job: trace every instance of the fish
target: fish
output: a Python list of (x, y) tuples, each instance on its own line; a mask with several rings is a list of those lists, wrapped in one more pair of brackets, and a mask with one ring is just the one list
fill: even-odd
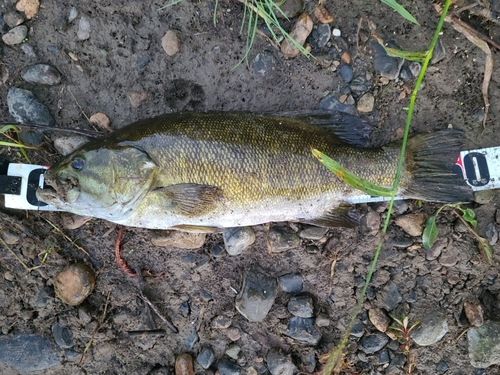
[[(298, 222), (327, 227), (356, 227), (358, 219), (356, 212), (345, 200), (363, 194), (335, 176), (314, 157), (311, 150), (316, 149), (337, 161), (347, 170), (379, 186), (392, 188), (401, 149), (401, 143), (391, 143), (382, 147), (364, 147), (372, 127), (359, 117), (343, 113), (313, 111), (309, 113), (295, 112), (283, 114), (255, 114), (240, 112), (195, 112), (167, 114), (135, 122), (100, 138), (90, 141), (62, 159), (45, 172), (45, 188), (36, 190), (38, 199), (63, 211), (107, 220), (121, 225), (153, 229), (173, 229), (197, 232), (217, 232), (226, 228), (257, 225), (272, 222)], [(415, 135), (409, 139), (397, 195), (407, 199), (443, 202), (466, 202), (472, 200), (472, 190), (452, 170), (462, 145), (462, 136), (459, 130), (446, 129), (432, 133)]]

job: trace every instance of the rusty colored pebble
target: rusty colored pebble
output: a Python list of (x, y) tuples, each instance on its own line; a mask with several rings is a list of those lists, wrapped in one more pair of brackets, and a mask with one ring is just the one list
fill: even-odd
[(330, 23), (333, 22), (334, 18), (330, 13), (323, 5), (319, 4), (318, 5), (314, 10), (314, 14), (319, 21), (324, 24)]
[(464, 308), (465, 314), (471, 325), (475, 327), (478, 327), (484, 324), (484, 314), (482, 306), (478, 303), (475, 303), (467, 301), (465, 302), (464, 303)]
[(78, 305), (88, 297), (92, 291), (95, 285), (95, 276), (93, 270), (85, 264), (78, 263), (68, 266), (58, 273), (53, 279), (56, 295), (65, 303), (72, 306)]
[(346, 51), (342, 53), (341, 58), (342, 62), (344, 62), (346, 64), (350, 64), (351, 60), (351, 58), (350, 54)]
[[(313, 27), (313, 23), (311, 17), (306, 13), (302, 13), (298, 18), (290, 33), (290, 37), (294, 39), (299, 44), (303, 46), (307, 38), (311, 32)], [(300, 52), (298, 48), (288, 39), (285, 39), (281, 45), (281, 51), (285, 57), (289, 58), (297, 56)]]
[(106, 114), (99, 112), (91, 116), (89, 120), (90, 120), (90, 122), (95, 124), (101, 128), (105, 130), (112, 131), (111, 127), (110, 126), (110, 120)]
[(175, 364), (175, 375), (194, 375), (193, 359), (192, 358), (190, 354), (186, 353), (182, 353), (176, 357)]

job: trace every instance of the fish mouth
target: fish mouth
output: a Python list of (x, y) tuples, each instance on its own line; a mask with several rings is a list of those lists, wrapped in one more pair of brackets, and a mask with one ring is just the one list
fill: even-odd
[(39, 200), (43, 202), (54, 206), (60, 208), (61, 205), (74, 202), (80, 196), (80, 190), (78, 186), (78, 182), (73, 178), (62, 179), (47, 172), (44, 178), (44, 189), (37, 189), (36, 195)]

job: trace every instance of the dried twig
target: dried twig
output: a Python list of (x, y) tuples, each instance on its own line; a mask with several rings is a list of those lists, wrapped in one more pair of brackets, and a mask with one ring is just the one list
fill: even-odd
[(146, 303), (156, 314), (165, 324), (169, 329), (175, 333), (179, 332), (177, 328), (165, 317), (161, 314), (154, 304), (141, 292), (138, 296), (138, 297)]
[(84, 248), (80, 246), (73, 240), (63, 232), (55, 225), (47, 219), (44, 218), (45, 221), (49, 224), (59, 233), (68, 241), (74, 245), (77, 249), (85, 253), (86, 255), (90, 257), (90, 255)]

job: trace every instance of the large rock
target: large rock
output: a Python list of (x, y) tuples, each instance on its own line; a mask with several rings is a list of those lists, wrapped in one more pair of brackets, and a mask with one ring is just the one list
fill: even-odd
[(469, 343), (469, 355), (472, 366), (478, 368), (486, 368), (492, 365), (500, 363), (500, 322), (489, 321), (479, 327), (469, 329), (467, 335)]

